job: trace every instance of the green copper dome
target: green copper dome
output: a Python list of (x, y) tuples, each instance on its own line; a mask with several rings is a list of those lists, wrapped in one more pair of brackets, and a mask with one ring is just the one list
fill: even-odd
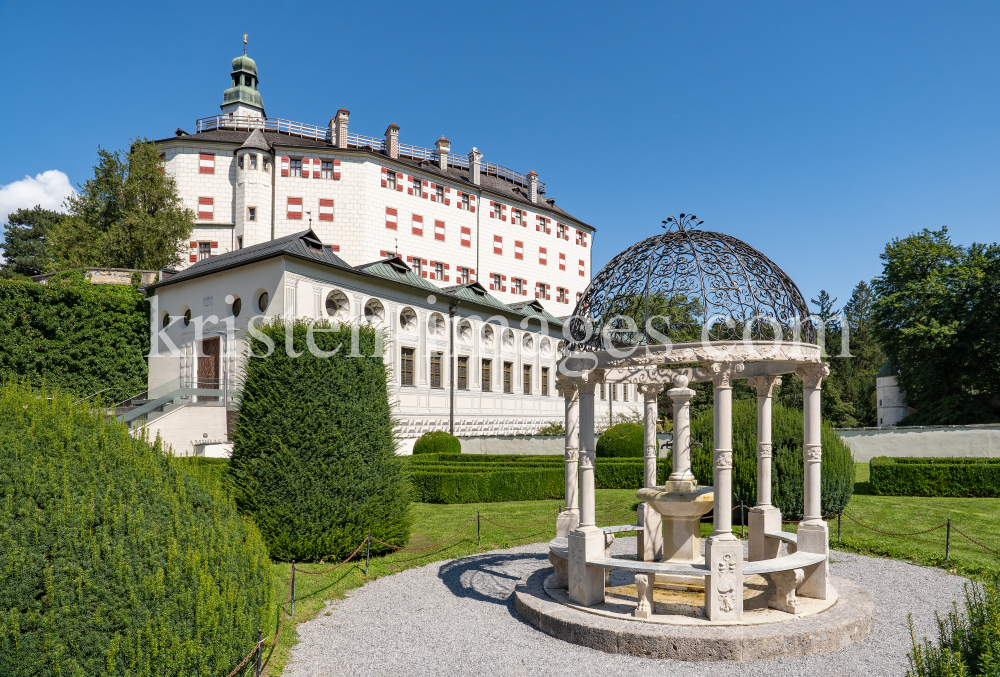
[(258, 74), (256, 65), (253, 59), (244, 54), (232, 60), (231, 86), (225, 90), (223, 106), (240, 103), (260, 109), (263, 115), (264, 105), (260, 94), (257, 90), (258, 82)]

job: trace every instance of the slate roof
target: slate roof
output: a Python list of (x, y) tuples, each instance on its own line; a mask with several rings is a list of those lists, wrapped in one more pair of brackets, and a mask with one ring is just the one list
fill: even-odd
[(271, 149), (263, 133), (260, 129), (255, 129), (250, 134), (240, 148), (256, 149), (270, 152)]
[[(507, 203), (518, 203), (536, 209), (545, 210), (571, 218), (579, 224), (593, 228), (556, 205), (555, 200), (539, 194), (537, 204), (530, 201), (527, 188), (480, 171), (480, 186), (473, 185), (469, 178), (469, 170), (450, 166), (447, 171), (442, 171), (436, 162), (404, 157), (390, 159), (384, 151), (377, 151), (366, 147), (362, 149), (350, 149), (378, 156), (382, 159), (418, 170), (426, 174), (445, 177), (454, 184), (469, 186), (470, 190), (482, 190), (490, 193)], [(157, 143), (172, 142), (179, 140), (197, 142), (218, 142), (242, 145), (249, 142), (251, 136), (261, 136), (269, 146), (261, 150), (272, 150), (273, 146), (338, 150), (327, 141), (295, 136), (284, 133), (263, 131), (257, 129), (252, 132), (218, 129), (194, 134), (182, 134), (157, 141)]]
[(398, 257), (393, 257), (355, 267), (351, 267), (327, 247), (323, 246), (312, 230), (305, 230), (284, 237), (202, 260), (160, 282), (146, 286), (147, 291), (274, 257), (286, 255), (321, 263), (350, 272), (376, 277), (422, 290), (440, 296), (450, 297), (505, 312), (527, 316), (544, 316), (551, 326), (563, 326), (560, 321), (545, 311), (537, 300), (506, 305), (491, 295), (478, 283), (441, 288), (415, 273)]
[(202, 260), (156, 284), (150, 285), (146, 289), (153, 289), (213, 273), (281, 255), (291, 255), (299, 258), (321, 262), (333, 266), (350, 270), (351, 266), (345, 262), (327, 247), (323, 247), (316, 235), (310, 230), (306, 230), (257, 245), (225, 253)]
[(898, 366), (888, 359), (876, 375), (876, 378), (888, 377), (893, 376), (898, 376), (900, 372)]

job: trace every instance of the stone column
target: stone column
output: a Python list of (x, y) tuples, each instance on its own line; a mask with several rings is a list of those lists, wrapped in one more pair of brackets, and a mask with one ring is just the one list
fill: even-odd
[(828, 526), (822, 517), (821, 504), (821, 461), (822, 457), (820, 420), (821, 404), (821, 382), (829, 373), (828, 365), (820, 363), (800, 366), (796, 372), (803, 381), (803, 428), (804, 495), (803, 518), (798, 527), (797, 547), (799, 551), (821, 553), (827, 556), (827, 560), (804, 569), (805, 576), (798, 592), (803, 596), (826, 599), (829, 593), (828, 572), (829, 539)]
[(751, 509), (748, 516), (749, 530), (749, 561), (755, 561), (777, 557), (781, 555), (781, 541), (765, 538), (764, 533), (781, 531), (781, 512), (771, 504), (771, 464), (772, 448), (771, 439), (772, 431), (771, 414), (772, 396), (775, 388), (781, 384), (781, 377), (772, 375), (748, 378), (748, 384), (757, 391), (758, 412), (757, 427), (758, 431), (757, 452), (757, 499), (755, 507)]
[(557, 517), (557, 537), (567, 537), (572, 530), (576, 529), (580, 521), (578, 494), (579, 417), (580, 416), (578, 391), (579, 385), (576, 381), (558, 381), (557, 387), (565, 402), (565, 449), (564, 453), (565, 475), (565, 508)]
[(668, 478), (667, 490), (692, 490), (679, 486), (671, 488), (671, 482), (695, 483), (696, 480), (691, 468), (690, 415), (690, 402), (697, 392), (687, 387), (689, 380), (684, 376), (680, 376), (674, 379), (673, 388), (668, 391), (668, 396), (672, 399), (674, 419), (672, 466), (672, 471)]
[(706, 541), (706, 561), (709, 565), (709, 571), (705, 583), (705, 611), (710, 621), (741, 620), (743, 613), (743, 544), (732, 532), (732, 382), (736, 375), (743, 370), (743, 363), (711, 363), (708, 369), (714, 383), (714, 433), (715, 447), (713, 455), (715, 497), (713, 534)]
[[(644, 431), (645, 435), (644, 454), (644, 488), (656, 487), (656, 465), (658, 453), (658, 444), (656, 434), (657, 406), (658, 395), (665, 388), (661, 383), (648, 383), (636, 386), (644, 397)], [(637, 512), (637, 525), (643, 526), (637, 537), (637, 558), (642, 561), (660, 561), (663, 557), (663, 539), (661, 515), (646, 502), (641, 502)]]
[(605, 534), (596, 526), (594, 465), (595, 461), (594, 418), (594, 391), (598, 382), (604, 374), (596, 371), (590, 373), (579, 385), (580, 433), (579, 491), (580, 511), (580, 525), (568, 536), (569, 554), (569, 599), (575, 603), (587, 606), (603, 603), (605, 598), (604, 592), (605, 574), (602, 568), (587, 565), (586, 561), (605, 557)]

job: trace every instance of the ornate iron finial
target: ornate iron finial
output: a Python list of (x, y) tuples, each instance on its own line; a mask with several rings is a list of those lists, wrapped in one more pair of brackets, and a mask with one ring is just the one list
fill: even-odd
[(244, 55), (246, 55), (246, 51), (247, 39), (248, 35), (245, 31), (243, 38), (244, 48)]
[(678, 231), (690, 230), (696, 228), (704, 223), (695, 215), (682, 213), (677, 217), (672, 216), (662, 222), (662, 227), (667, 230), (671, 230), (676, 226)]

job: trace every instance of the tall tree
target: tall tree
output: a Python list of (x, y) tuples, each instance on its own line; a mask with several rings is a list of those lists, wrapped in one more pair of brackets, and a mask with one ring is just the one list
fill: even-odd
[(853, 415), (861, 426), (877, 426), (877, 399), (875, 377), (886, 359), (873, 333), (873, 305), (876, 298), (869, 282), (861, 281), (856, 285), (848, 302), (843, 309), (846, 325), (850, 357), (835, 355), (829, 359), (838, 380), (842, 398), (853, 406)]
[(98, 266), (154, 270), (182, 263), (182, 245), (189, 237), (194, 224), (194, 213), (185, 207), (177, 192), (175, 180), (162, 169), (158, 147), (146, 139), (135, 139), (127, 153), (98, 150), (99, 161), (94, 170), (94, 177), (81, 186), (80, 192), (67, 198), (68, 215), (56, 230), (54, 240), (55, 269), (88, 266)]
[(52, 232), (63, 218), (64, 214), (37, 206), (33, 208), (20, 208), (8, 216), (8, 222), (4, 227), (4, 242), (2, 247), (6, 261), (0, 272), (0, 276), (8, 278), (13, 277), (38, 275), (48, 269), (52, 262), (51, 245)]
[(906, 418), (906, 423), (953, 424), (986, 422), (996, 418), (990, 411), (988, 395), (998, 380), (997, 357), (989, 352), (993, 330), (1000, 322), (995, 301), (991, 303), (991, 289), (995, 294), (997, 282), (988, 279), (988, 272), (997, 272), (998, 246), (973, 245), (969, 250), (952, 243), (945, 226), (939, 231), (924, 230), (908, 237), (891, 241), (881, 257), (884, 262), (883, 273), (872, 283), (879, 299), (873, 305), (875, 334), (886, 353), (900, 368), (898, 383), (907, 393), (907, 402), (918, 410)]

